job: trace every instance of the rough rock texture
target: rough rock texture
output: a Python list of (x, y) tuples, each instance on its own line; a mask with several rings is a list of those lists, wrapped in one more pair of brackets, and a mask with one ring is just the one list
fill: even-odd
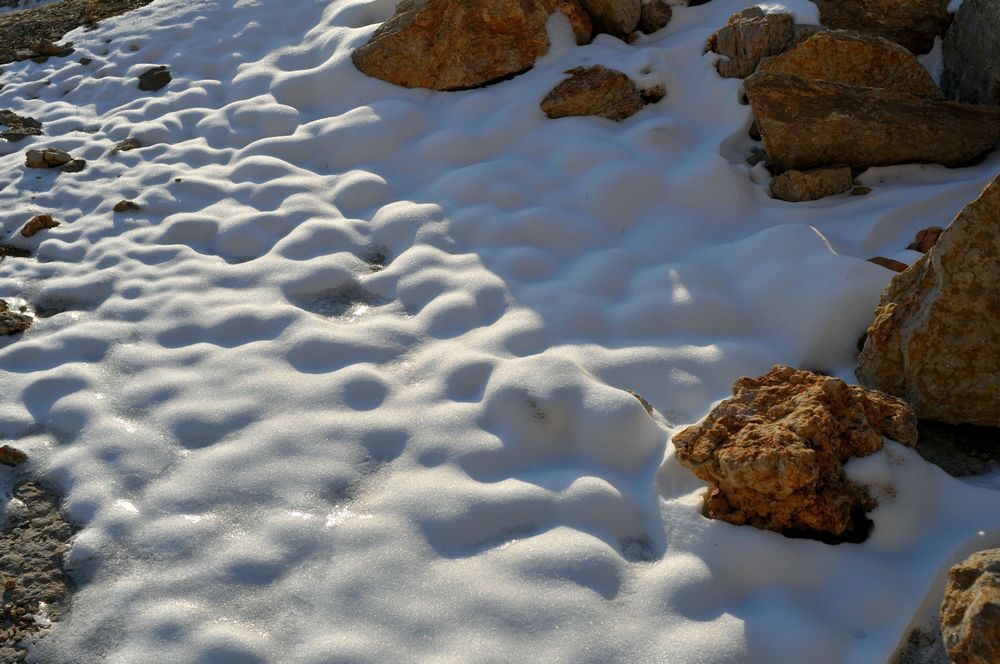
[[(29, 250), (6, 244), (0, 244), (0, 261), (7, 257), (18, 258), (27, 258), (31, 256), (31, 252)], [(0, 299), (0, 311), (5, 310), (5, 303)]]
[(137, 211), (141, 209), (139, 205), (133, 201), (129, 200), (120, 200), (114, 205), (113, 210), (115, 212), (120, 212)]
[[(16, 487), (13, 495), (24, 507), (0, 535), (0, 576), (3, 580), (2, 591), (2, 611), (0, 615), (0, 662), (23, 662), (27, 654), (21, 641), (44, 629), (43, 621), (35, 617), (59, 620), (61, 607), (67, 595), (67, 580), (62, 565), (64, 556), (70, 546), (73, 530), (60, 513), (56, 496), (35, 483), (29, 482)], [(43, 605), (44, 613), (38, 616)]]
[(705, 514), (739, 525), (747, 524), (789, 534), (864, 538), (868, 526), (862, 513), (874, 505), (865, 488), (848, 481), (842, 466), (850, 457), (870, 455), (882, 448), (884, 436), (912, 446), (917, 440), (916, 419), (906, 404), (899, 399), (828, 377), (779, 365), (760, 378), (741, 378), (733, 385), (734, 396), (717, 405), (702, 423), (685, 429), (673, 437), (679, 462), (711, 485)]
[(60, 222), (53, 219), (50, 215), (44, 214), (37, 215), (30, 219), (21, 230), (20, 234), (24, 237), (31, 237), (42, 230), (54, 228), (60, 225)]
[(838, 30), (818, 32), (790, 50), (762, 61), (756, 71), (864, 87), (884, 89), (942, 100), (943, 94), (929, 72), (911, 52), (899, 45), (880, 37), (849, 31)]
[(589, 42), (592, 32), (592, 21), (577, 0), (524, 0), (512, 3), (505, 0), (404, 0), (397, 6), (395, 15), (380, 26), (367, 44), (352, 54), (354, 65), (365, 74), (402, 86), (447, 90), (475, 88), (528, 70), (550, 48), (545, 25), (552, 14), (560, 11), (569, 18), (580, 44)]
[(944, 229), (937, 226), (933, 226), (918, 231), (913, 242), (905, 249), (918, 251), (926, 254), (938, 241)]
[(925, 53), (933, 47), (934, 37), (945, 33), (952, 18), (947, 10), (950, 0), (811, 0), (819, 7), (821, 23), (829, 28), (854, 30), (875, 34), (901, 44), (917, 53)]
[(158, 91), (170, 83), (172, 76), (167, 66), (156, 66), (140, 74), (138, 78), (139, 81), (138, 86), (140, 90), (147, 91)]
[(1000, 472), (1000, 428), (975, 426), (966, 424), (956, 425), (928, 420), (918, 420), (919, 435), (916, 451), (926, 460), (936, 465), (954, 477), (961, 477)]
[(871, 258), (867, 261), (897, 272), (902, 272), (909, 268), (907, 264), (897, 260), (879, 256)]
[(0, 446), (0, 464), (11, 466), (19, 465), (23, 463), (27, 460), (27, 456), (23, 451), (8, 445)]
[(3, 308), (0, 312), (0, 336), (13, 335), (23, 332), (29, 328), (33, 321), (30, 317), (20, 313), (7, 310), (5, 303)]
[(42, 123), (30, 117), (20, 116), (8, 110), (2, 110), (0, 113), (0, 125), (7, 127), (4, 131), (0, 132), (0, 137), (10, 142), (15, 142), (29, 136), (42, 135)]
[(942, 87), (948, 97), (972, 103), (1000, 105), (1000, 10), (1000, 4), (994, 0), (964, 0), (943, 42), (943, 58)]
[(559, 84), (541, 102), (542, 109), (551, 119), (572, 116), (598, 116), (617, 121), (624, 120), (642, 109), (645, 103), (641, 92), (625, 73), (598, 66), (572, 69), (566, 72), (572, 76)]
[(52, 168), (59, 167), (74, 160), (70, 154), (58, 149), (51, 148), (47, 148), (42, 150), (27, 150), (25, 158), (25, 166), (29, 168)]
[(962, 423), (1000, 427), (1000, 325), (1000, 176), (992, 181), (978, 199), (968, 205), (941, 235), (936, 245), (909, 269), (895, 277), (883, 293), (855, 372), (863, 384), (907, 399), (920, 418), (956, 424)]
[(943, 639), (953, 664), (995, 664), (1000, 661), (1000, 548), (977, 552), (949, 570), (947, 584), (941, 608), (941, 623)]
[(634, 31), (639, 23), (641, 12), (641, 0), (580, 0), (581, 4), (590, 16), (596, 31), (623, 37), (628, 35)]
[(853, 177), (850, 167), (843, 166), (805, 171), (789, 170), (773, 178), (771, 182), (771, 193), (775, 198), (789, 202), (810, 201), (845, 192), (853, 188)]
[(766, 150), (777, 173), (790, 169), (805, 170), (836, 164), (844, 164), (856, 169), (907, 163), (937, 163), (951, 167), (968, 165), (992, 149), (1000, 137), (1000, 109), (928, 99), (901, 93), (760, 72), (745, 80), (744, 87), (755, 115)]
[(647, 34), (651, 34), (660, 30), (667, 26), (672, 18), (672, 7), (664, 0), (653, 0), (646, 4), (642, 5), (639, 22), (637, 28), (640, 31)]
[(127, 138), (115, 144), (111, 151), (111, 154), (116, 154), (121, 152), (125, 152), (140, 148), (143, 146), (137, 139), (131, 138)]
[(781, 53), (812, 35), (819, 28), (815, 26), (796, 26), (792, 14), (782, 13), (766, 14), (760, 7), (750, 7), (730, 17), (726, 25), (711, 36), (706, 49), (724, 56), (717, 64), (717, 69), (722, 77), (745, 78), (753, 73), (763, 58)]

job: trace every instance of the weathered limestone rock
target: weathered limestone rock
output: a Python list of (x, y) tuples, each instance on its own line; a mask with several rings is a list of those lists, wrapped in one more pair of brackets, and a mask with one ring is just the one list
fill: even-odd
[(70, 162), (73, 160), (72, 156), (64, 151), (53, 148), (48, 148), (41, 150), (27, 150), (25, 160), (25, 166), (29, 168), (53, 168), (61, 166)]
[(528, 70), (550, 48), (545, 25), (552, 14), (560, 11), (568, 17), (580, 44), (589, 42), (592, 32), (592, 21), (577, 0), (527, 0), (512, 3), (505, 0), (404, 0), (397, 6), (395, 15), (380, 26), (368, 43), (352, 54), (354, 65), (365, 74), (402, 86), (447, 90), (475, 88)]
[(991, 549), (974, 554), (964, 561), (950, 569), (941, 610), (942, 636), (952, 664), (994, 664), (1000, 661), (1000, 549)]
[(1000, 109), (934, 100), (896, 92), (759, 72), (745, 80), (744, 87), (755, 115), (765, 148), (777, 172), (791, 169), (804, 170), (842, 163), (859, 170), (875, 166), (909, 163), (937, 163), (951, 167), (968, 165), (993, 148), (1000, 137)]
[(781, 53), (810, 36), (820, 28), (813, 26), (796, 26), (790, 13), (765, 13), (760, 7), (751, 7), (731, 16), (726, 25), (711, 36), (706, 49), (724, 56), (717, 64), (717, 69), (722, 77), (745, 78), (753, 73), (763, 58)]
[(905, 398), (920, 418), (956, 424), (962, 423), (1000, 427), (1000, 324), (1000, 176), (944, 230), (935, 246), (908, 269), (895, 277), (883, 293), (855, 371), (862, 384)]
[(639, 22), (637, 28), (641, 32), (648, 34), (654, 33), (662, 29), (667, 26), (672, 18), (672, 7), (664, 0), (653, 0), (646, 4), (642, 5)]
[(933, 226), (918, 231), (913, 242), (905, 249), (918, 251), (922, 253), (927, 253), (937, 242), (944, 229), (937, 226)]
[(850, 457), (870, 455), (882, 448), (884, 436), (912, 446), (917, 440), (916, 419), (907, 405), (899, 399), (828, 377), (779, 365), (760, 378), (741, 378), (733, 385), (734, 396), (720, 403), (700, 424), (685, 429), (672, 437), (679, 462), (711, 485), (705, 508), (709, 517), (791, 534), (848, 538), (867, 535), (867, 523), (862, 513), (874, 505), (866, 490), (847, 479), (842, 466)]
[(942, 87), (948, 97), (972, 103), (1000, 105), (1000, 10), (1000, 4), (993, 0), (964, 0), (943, 42), (944, 66), (942, 76)]
[(811, 201), (848, 191), (853, 188), (853, 177), (850, 167), (843, 166), (805, 171), (789, 170), (773, 178), (771, 182), (771, 193), (775, 198), (790, 202)]
[(639, 23), (641, 12), (641, 0), (580, 0), (581, 4), (590, 16), (596, 31), (623, 37), (628, 35), (634, 31)]
[(925, 53), (933, 47), (934, 37), (945, 33), (951, 19), (947, 10), (950, 0), (811, 0), (820, 8), (821, 22), (824, 26), (836, 29), (846, 29), (875, 34), (901, 44), (917, 53)]
[(597, 116), (617, 121), (624, 120), (642, 109), (645, 103), (641, 92), (628, 76), (623, 73), (599, 65), (590, 67), (582, 67), (567, 71), (572, 76), (556, 86), (541, 103), (542, 110), (551, 118), (559, 118), (573, 116)]
[(42, 230), (54, 228), (60, 225), (60, 223), (47, 214), (42, 214), (35, 216), (27, 222), (21, 230), (20, 234), (24, 237), (32, 237)]
[(884, 89), (936, 99), (943, 99), (943, 94), (928, 71), (910, 51), (881, 37), (843, 30), (818, 32), (793, 48), (779, 55), (764, 59), (756, 71), (864, 87)]

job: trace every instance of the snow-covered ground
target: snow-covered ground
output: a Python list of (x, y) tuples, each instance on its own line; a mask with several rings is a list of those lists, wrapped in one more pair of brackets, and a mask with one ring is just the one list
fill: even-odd
[[(899, 445), (850, 466), (853, 475), (894, 486), (874, 514), (875, 532), (865, 544), (832, 546), (708, 520), (699, 514), (703, 485), (673, 459), (670, 434), (704, 416), (740, 375), (759, 375), (778, 362), (852, 378), (857, 343), (892, 272), (864, 260), (877, 254), (912, 262), (918, 254), (902, 250), (921, 227), (946, 224), (1000, 169), (1000, 154), (966, 170), (916, 166), (871, 170), (861, 178), (874, 192), (793, 205), (768, 198), (766, 170), (747, 166), (749, 113), (738, 80), (718, 78), (704, 39), (750, 0), (721, 0), (676, 11), (669, 28), (630, 45), (607, 36), (578, 48), (560, 16), (550, 22), (553, 49), (526, 75), (488, 88), (450, 94), (399, 88), (358, 73), (349, 56), (393, 10), (394, 0), (157, 0), (143, 9), (67, 35), (78, 51), (70, 58), (5, 66), (0, 105), (44, 121), (46, 137), (0, 147), (0, 201), (4, 242), (33, 214), (50, 213), (64, 224), (29, 241), (38, 258), (0, 262), (0, 298), (50, 312), (22, 337), (0, 339), (0, 436), (27, 451), (41, 476), (65, 491), (68, 515), (82, 526), (69, 560), (80, 585), (70, 612), (33, 651), (45, 664), (432, 662), (885, 662), (907, 631), (944, 567), (970, 551), (1000, 542), (1000, 491), (957, 481)], [(594, 118), (546, 119), (538, 102), (574, 66), (599, 63), (668, 87), (668, 97), (621, 124)], [(24, 170), (25, 148), (56, 146), (90, 162), (81, 174)], [(159, 93), (140, 93), (135, 76), (159, 63), (169, 65), (175, 80)], [(815, 22), (815, 6), (806, 0), (782, 0), (800, 19)], [(111, 145), (131, 135), (145, 148), (109, 156)], [(140, 202), (140, 212), (112, 213), (120, 198)], [(651, 419), (627, 388), (644, 395), (659, 412)]]

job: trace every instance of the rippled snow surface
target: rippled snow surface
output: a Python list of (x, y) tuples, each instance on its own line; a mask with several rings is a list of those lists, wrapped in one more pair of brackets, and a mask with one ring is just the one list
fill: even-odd
[[(868, 543), (836, 547), (706, 520), (699, 513), (703, 485), (675, 463), (669, 435), (704, 416), (740, 375), (758, 375), (779, 361), (852, 379), (856, 345), (892, 272), (864, 261), (879, 254), (910, 262), (918, 255), (902, 250), (921, 227), (946, 224), (1000, 168), (1000, 157), (966, 170), (916, 166), (869, 171), (862, 179), (874, 192), (794, 205), (769, 199), (765, 171), (747, 166), (749, 108), (740, 104), (740, 81), (719, 79), (702, 44), (745, 0), (721, 0), (677, 11), (668, 29), (630, 45), (606, 36), (577, 48), (563, 19), (550, 22), (553, 50), (526, 75), (485, 89), (448, 93), (401, 89), (358, 73), (348, 57), (393, 10), (393, 0), (157, 0), (143, 9), (68, 35), (78, 49), (72, 58), (5, 66), (0, 104), (44, 121), (46, 136), (0, 147), (0, 198), (5, 242), (33, 213), (50, 212), (64, 224), (24, 242), (37, 256), (0, 262), (0, 296), (46, 313), (24, 337), (0, 339), (0, 437), (28, 450), (39, 473), (66, 492), (68, 515), (83, 526), (69, 558), (80, 587), (70, 613), (33, 652), (45, 664), (427, 662), (882, 662), (892, 653), (944, 564), (1000, 528), (1000, 493), (955, 481), (896, 444), (851, 471), (897, 488), (873, 515), (877, 528)], [(621, 124), (593, 118), (548, 120), (538, 102), (574, 66), (599, 63), (668, 87), (668, 97)], [(24, 170), (24, 149), (52, 146), (89, 160), (82, 174)], [(170, 66), (175, 80), (159, 93), (140, 93), (135, 76), (159, 63)], [(815, 6), (805, 0), (785, 1), (804, 21), (815, 20)], [(145, 148), (109, 156), (113, 143), (135, 137)], [(120, 198), (138, 201), (139, 212), (112, 213)], [(651, 419), (627, 388), (641, 393), (658, 411)]]

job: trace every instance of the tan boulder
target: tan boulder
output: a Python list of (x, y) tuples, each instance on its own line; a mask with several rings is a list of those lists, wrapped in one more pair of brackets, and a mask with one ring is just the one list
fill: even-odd
[(420, 87), (438, 90), (458, 90), (478, 87), (529, 70), (537, 58), (549, 50), (546, 22), (557, 11), (568, 17), (580, 44), (586, 43), (591, 37), (592, 25), (589, 17), (577, 0), (524, 0), (516, 3), (503, 0), (404, 0), (397, 6), (395, 15), (379, 27), (368, 43), (351, 54), (357, 68), (366, 74), (404, 87)]
[(25, 166), (29, 168), (53, 168), (65, 165), (73, 161), (72, 156), (64, 151), (53, 148), (46, 148), (41, 150), (29, 149), (25, 154)]
[(774, 177), (771, 182), (771, 193), (777, 199), (791, 202), (812, 201), (851, 190), (853, 186), (853, 177), (850, 167), (843, 166), (805, 171), (789, 170)]
[(909, 163), (937, 163), (951, 167), (968, 165), (992, 149), (1000, 137), (1000, 109), (924, 98), (892, 91), (759, 72), (745, 80), (744, 87), (755, 115), (764, 146), (777, 173), (790, 169), (805, 170), (843, 163), (859, 171), (870, 167)]
[(744, 78), (752, 74), (765, 57), (776, 55), (802, 41), (819, 29), (815, 26), (797, 26), (792, 15), (787, 13), (766, 13), (759, 7), (754, 6), (732, 15), (726, 25), (710, 37), (706, 49), (723, 56), (716, 65), (719, 75), (729, 78)]
[(935, 37), (944, 34), (949, 25), (951, 17), (948, 11), (949, 0), (811, 0), (819, 7), (821, 23), (829, 28), (854, 30), (878, 35), (900, 44), (917, 53), (925, 53), (933, 47)]
[(645, 103), (641, 92), (630, 78), (621, 72), (598, 65), (585, 68), (581, 67), (565, 72), (571, 76), (557, 85), (545, 98), (541, 103), (542, 110), (551, 118), (559, 118), (573, 116), (597, 116), (617, 121), (624, 120), (642, 109)]
[(1000, 427), (1000, 205), (1000, 175), (989, 184), (977, 200), (969, 204), (941, 234), (936, 244), (905, 272), (895, 276), (882, 295), (855, 371), (862, 384), (906, 399), (921, 419)]
[(642, 8), (640, 0), (580, 0), (581, 4), (590, 16), (596, 31), (623, 37), (628, 35), (635, 30), (639, 22)]
[(1000, 4), (994, 0), (964, 0), (943, 42), (943, 59), (942, 88), (950, 98), (973, 103), (1000, 105), (1000, 10)]
[(48, 213), (35, 216), (26, 223), (21, 229), (20, 234), (24, 237), (31, 237), (43, 230), (54, 228), (60, 225), (60, 221), (54, 220)]
[(842, 466), (850, 458), (870, 455), (882, 448), (884, 436), (912, 446), (917, 439), (916, 420), (908, 406), (902, 400), (834, 378), (779, 365), (760, 378), (740, 378), (733, 386), (734, 396), (718, 404), (701, 423), (685, 429), (672, 437), (679, 462), (711, 485), (704, 512), (710, 517), (785, 533), (858, 541), (866, 536), (869, 525), (863, 513), (875, 505), (865, 488), (848, 480)]
[(977, 552), (949, 570), (946, 589), (941, 608), (942, 637), (952, 664), (995, 664), (1000, 661), (1000, 548)]
[(756, 71), (864, 87), (883, 89), (943, 100), (943, 94), (929, 72), (910, 51), (897, 44), (880, 37), (842, 30), (818, 32), (790, 50), (762, 61)]
[(905, 248), (909, 250), (918, 251), (922, 253), (927, 253), (937, 242), (944, 229), (937, 226), (933, 226), (918, 231), (913, 242)]

